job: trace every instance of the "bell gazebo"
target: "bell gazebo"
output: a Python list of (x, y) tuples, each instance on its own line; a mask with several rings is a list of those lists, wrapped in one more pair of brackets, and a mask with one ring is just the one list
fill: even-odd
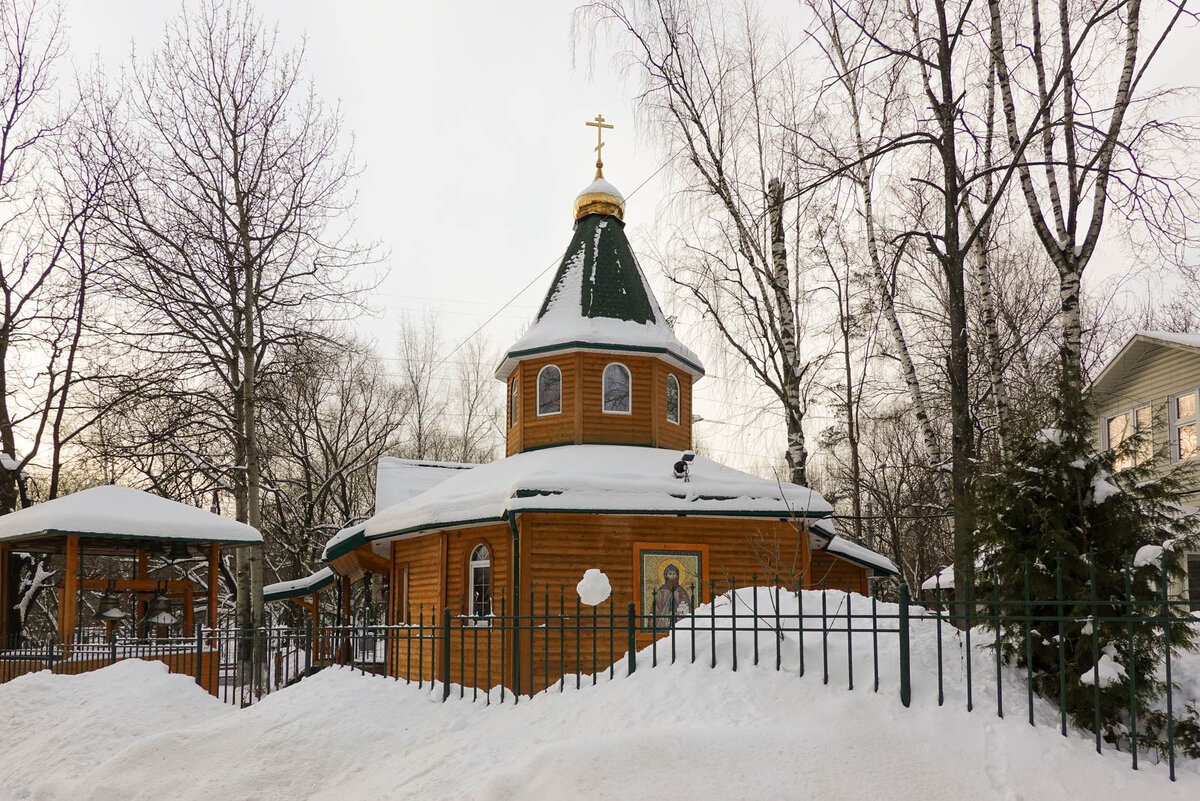
[[(256, 529), (202, 509), (129, 488), (105, 484), (0, 516), (0, 599), (5, 611), (0, 617), (0, 682), (47, 666), (57, 672), (84, 672), (130, 656), (165, 661), (173, 672), (210, 676), (200, 663), (211, 650), (200, 641), (200, 626), (217, 626), (222, 547), (261, 546), (263, 538)], [(29, 631), (30, 604), (38, 593), (53, 592), (52, 603), (42, 605), (57, 612), (37, 631)], [(23, 583), (16, 569), (16, 554), (29, 554), (40, 568)], [(184, 638), (195, 647), (180, 648)]]

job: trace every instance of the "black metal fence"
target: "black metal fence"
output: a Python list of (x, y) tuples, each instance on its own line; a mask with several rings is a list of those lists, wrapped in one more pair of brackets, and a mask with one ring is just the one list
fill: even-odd
[[(406, 609), (406, 624), (279, 627), (248, 631), (230, 628), (198, 629), (194, 636), (144, 640), (82, 638), (79, 642), (0, 654), (0, 682), (37, 669), (73, 674), (129, 658), (160, 660), (227, 702), (243, 706), (332, 664), (398, 679), (437, 694), (444, 701), (453, 698), (512, 704), (539, 692), (579, 689), (668, 663), (737, 670), (751, 666), (845, 683), (846, 688), (897, 693), (900, 703), (961, 703), (973, 711), (981, 695), (994, 697), (996, 714), (1003, 717), (1014, 693), (1030, 725), (1057, 725), (1065, 737), (1072, 730), (1067, 713), (1066, 672), (1059, 670), (1060, 697), (1049, 694), (1030, 657), (1035, 637), (1056, 645), (1065, 661), (1067, 627), (1090, 628), (1095, 706), (1094, 735), (1096, 750), (1123, 748), (1101, 724), (1101, 623), (1125, 626), (1130, 632), (1126, 648), (1131, 656), (1140, 640), (1132, 635), (1135, 625), (1170, 643), (1173, 627), (1194, 625), (1198, 620), (1183, 608), (1188, 602), (1169, 598), (1068, 601), (976, 599), (954, 606), (937, 600), (924, 606), (914, 605), (902, 584), (895, 604), (836, 590), (788, 592), (777, 582), (720, 593), (709, 587), (711, 602), (687, 616), (639, 615), (635, 604), (588, 607), (546, 588), (527, 601), (528, 611), (513, 614), (502, 597), (496, 599), (495, 614), (475, 618), (426, 607)], [(1179, 705), (1172, 680), (1172, 656), (1168, 647), (1165, 662), (1165, 759), (1175, 779)], [(1140, 751), (1136, 688), (1130, 686), (1127, 749), (1136, 770)], [(1024, 655), (994, 647), (996, 627), (1029, 649)]]

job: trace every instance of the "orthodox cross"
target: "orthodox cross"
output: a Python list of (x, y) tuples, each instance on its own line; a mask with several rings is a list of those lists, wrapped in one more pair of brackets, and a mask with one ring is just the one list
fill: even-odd
[(597, 115), (594, 121), (585, 122), (585, 125), (597, 128), (597, 137), (598, 145), (594, 148), (597, 153), (597, 159), (596, 166), (597, 170), (596, 179), (601, 178), (603, 165), (602, 156), (602, 149), (604, 145), (603, 138), (603, 129), (612, 129), (614, 126), (610, 124), (606, 124), (602, 115)]

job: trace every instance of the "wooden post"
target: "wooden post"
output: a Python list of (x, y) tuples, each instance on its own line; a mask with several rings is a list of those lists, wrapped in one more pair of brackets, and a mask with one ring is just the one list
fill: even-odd
[(79, 587), (79, 535), (66, 535), (64, 581), (59, 600), (59, 641), (66, 644), (72, 643), (76, 622)]
[(183, 629), (189, 637), (195, 634), (194, 624), (194, 589), (190, 581), (184, 590), (183, 611)]
[(340, 577), (341, 624), (343, 628), (343, 637), (339, 647), (337, 662), (341, 664), (349, 664), (351, 660), (351, 642), (349, 632), (352, 624), (351, 613), (351, 580), (347, 574)]

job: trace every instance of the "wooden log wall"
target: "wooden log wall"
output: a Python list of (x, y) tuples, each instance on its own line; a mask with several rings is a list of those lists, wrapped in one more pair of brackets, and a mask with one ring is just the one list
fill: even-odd
[[(525, 360), (518, 365), (510, 377), (507, 393), (507, 455), (545, 446), (583, 443), (638, 445), (684, 450), (692, 446), (692, 379), (688, 373), (658, 358), (629, 354), (573, 352)], [(630, 370), (632, 410), (629, 414), (603, 412), (602, 385), (604, 368), (615, 362), (625, 365)], [(561, 413), (537, 416), (537, 377), (542, 368), (549, 365), (558, 366), (562, 379)], [(666, 416), (666, 388), (669, 375), (674, 375), (680, 384), (680, 414), (678, 423), (669, 422)], [(513, 383), (518, 387), (517, 416), (514, 424), (512, 413)]]

